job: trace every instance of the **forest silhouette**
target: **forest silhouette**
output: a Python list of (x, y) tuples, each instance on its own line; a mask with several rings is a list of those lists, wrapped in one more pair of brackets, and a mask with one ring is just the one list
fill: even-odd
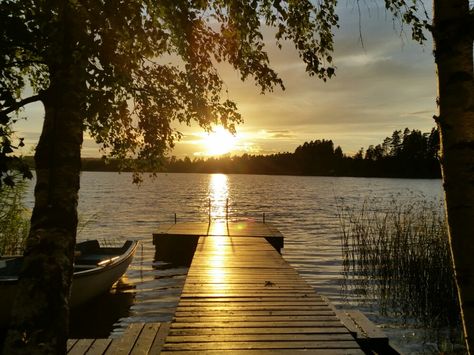
[[(262, 174), (285, 175), (331, 176), (378, 177), (405, 178), (441, 178), (438, 158), (439, 144), (439, 138), (437, 130), (433, 128), (430, 133), (423, 133), (418, 130), (411, 130), (406, 127), (403, 131), (399, 130), (394, 131), (391, 136), (385, 138), (380, 144), (360, 149), (355, 155), (346, 155), (339, 145), (335, 147), (333, 141), (324, 139), (306, 142), (296, 148), (294, 152), (287, 152), (268, 155), (258, 155), (244, 154), (240, 156), (227, 155), (218, 157), (200, 158), (189, 159), (189, 157), (181, 158), (172, 157), (164, 161), (163, 170), (167, 172), (192, 173)], [(120, 171), (118, 161), (110, 160), (106, 162), (100, 159), (87, 158), (82, 160), (82, 171)]]

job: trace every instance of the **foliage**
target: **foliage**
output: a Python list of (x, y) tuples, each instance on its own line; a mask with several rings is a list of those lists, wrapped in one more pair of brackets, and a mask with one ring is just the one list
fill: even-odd
[(339, 217), (342, 235), (341, 242), (344, 260), (344, 273), (346, 281), (346, 292), (358, 292), (361, 302), (377, 299), (381, 313), (390, 315), (406, 323), (418, 322), (428, 328), (436, 330), (449, 328), (453, 334), (460, 331), (460, 316), (458, 310), (457, 296), (447, 234), (447, 229), (442, 202), (426, 201), (422, 196), (412, 195), (404, 201), (399, 197), (386, 201), (373, 197), (366, 199), (363, 205), (353, 206), (344, 205), (340, 200)]
[[(274, 85), (284, 86), (276, 73), (269, 67), (261, 30), (260, 16), (264, 18), (267, 25), (279, 28), (275, 36), (278, 42), (288, 39), (294, 40), (310, 74), (315, 74), (323, 78), (330, 77), (334, 70), (321, 64), (330, 61), (329, 52), (332, 48), (332, 29), (336, 24), (332, 1), (325, 1), (317, 7), (308, 2), (276, 3), (275, 7), (269, 2), (214, 1), (210, 2), (167, 1), (153, 2), (139, 0), (123, 2), (93, 0), (69, 3), (64, 7), (60, 2), (23, 1), (3, 1), (0, 5), (1, 36), (0, 45), (3, 49), (0, 64), (2, 107), (0, 113), (3, 121), (9, 122), (11, 114), (28, 102), (45, 99), (58, 54), (65, 39), (61, 29), (68, 25), (78, 42), (72, 45), (83, 67), (77, 68), (87, 88), (76, 88), (82, 91), (84, 126), (112, 157), (123, 159), (130, 157), (149, 162), (155, 169), (160, 163), (160, 158), (180, 135), (170, 122), (190, 123), (193, 119), (206, 129), (218, 122), (233, 131), (235, 123), (241, 122), (235, 103), (227, 99), (222, 99), (223, 83), (214, 66), (214, 62), (227, 61), (241, 73), (242, 79), (253, 77), (262, 91), (270, 90)], [(22, 98), (28, 85), (34, 89), (34, 96)], [(178, 64), (168, 64), (159, 57), (173, 58)]]
[(374, 146), (369, 146), (365, 153), (364, 165), (363, 169), (373, 176), (377, 176), (377, 171), (382, 171), (390, 176), (407, 177), (421, 175), (427, 177), (440, 177), (438, 154), (440, 148), (439, 135), (437, 129), (432, 129), (430, 133), (423, 133), (418, 130), (410, 130), (406, 128), (403, 133), (399, 130), (394, 131), (391, 137), (386, 137), (382, 144)]
[(15, 174), (20, 173), (23, 178), (31, 179), (32, 175), (26, 162), (20, 157), (13, 155), (14, 151), (20, 147), (24, 146), (23, 138), (18, 138), (18, 144), (15, 146), (13, 141), (14, 133), (11, 128), (11, 124), (2, 121), (0, 117), (0, 189), (4, 188), (4, 185), (11, 187), (15, 184)]
[(315, 140), (317, 141), (306, 142), (301, 146), (297, 147), (294, 153), (296, 159), (300, 161), (300, 166), (303, 174), (310, 175), (318, 175), (335, 169), (336, 157), (334, 149), (334, 143), (330, 140)]
[(436, 158), (439, 150), (439, 135), (437, 130), (433, 128), (430, 133), (423, 133), (418, 130), (413, 130), (411, 131), (406, 127), (403, 133), (399, 130), (394, 131), (391, 137), (385, 138), (384, 142), (374, 147), (373, 145), (369, 146), (365, 155), (365, 159), (372, 160), (378, 160), (391, 157), (397, 159), (411, 159), (415, 160), (429, 158)]
[[(134, 0), (122, 2), (89, 0), (77, 2), (46, 2), (35, 0), (5, 0), (0, 3), (0, 78), (0, 124), (8, 124), (12, 120), (11, 116), (28, 103), (47, 100), (51, 78), (60, 68), (59, 58), (62, 50), (72, 49), (77, 63), (77, 73), (85, 86), (75, 88), (81, 97), (84, 126), (103, 148), (106, 155), (119, 159), (126, 165), (146, 161), (148, 168), (157, 169), (162, 163), (161, 158), (181, 135), (172, 122), (189, 123), (194, 120), (206, 129), (218, 122), (232, 131), (242, 120), (235, 103), (224, 97), (223, 83), (215, 66), (215, 62), (228, 61), (240, 74), (242, 79), (253, 78), (263, 92), (284, 84), (275, 71), (270, 68), (263, 32), (267, 28), (273, 28), (276, 42), (280, 48), (285, 41), (292, 41), (306, 67), (307, 72), (324, 80), (333, 76), (335, 72), (331, 53), (333, 49), (333, 29), (339, 25), (335, 0), (303, 1), (236, 0), (198, 1), (171, 0), (161, 1)], [(427, 23), (417, 17), (417, 9), (412, 1), (399, 0), (393, 1), (385, 0), (386, 7), (404, 22), (412, 25), (414, 39), (423, 40), (421, 28)], [(6, 133), (5, 147), (7, 154), (11, 146)], [(25, 97), (28, 88), (33, 88), (33, 95)], [(67, 27), (71, 35), (69, 39), (62, 30)], [(72, 37), (75, 43), (67, 43)]]
[(14, 186), (3, 186), (0, 190), (0, 255), (9, 255), (22, 254), (29, 228), (29, 214), (23, 203), (23, 201), (26, 189), (26, 182), (21, 180), (19, 176), (14, 174)]

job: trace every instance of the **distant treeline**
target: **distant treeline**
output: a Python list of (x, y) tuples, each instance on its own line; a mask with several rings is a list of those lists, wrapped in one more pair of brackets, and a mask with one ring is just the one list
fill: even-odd
[(269, 155), (254, 155), (230, 156), (202, 159), (191, 159), (187, 157), (183, 159), (172, 158), (167, 165), (167, 172), (229, 173), (295, 175), (334, 176), (387, 177), (412, 178), (440, 178), (440, 168), (438, 160), (439, 140), (438, 132), (434, 129), (428, 133), (423, 133), (418, 130), (410, 130), (406, 128), (403, 132), (399, 130), (393, 132), (392, 136), (385, 138), (383, 142), (375, 146), (371, 145), (365, 151), (362, 147), (354, 156), (345, 155), (340, 146), (334, 147), (332, 140), (318, 140), (307, 142), (297, 147), (293, 153), (281, 153)]
[[(163, 170), (167, 172), (196, 173), (270, 174), (279, 175), (347, 176), (366, 177), (421, 178), (439, 178), (441, 174), (438, 160), (439, 138), (437, 130), (433, 129), (428, 133), (406, 128), (403, 132), (399, 130), (394, 131), (392, 135), (376, 146), (371, 145), (366, 149), (361, 148), (354, 156), (345, 155), (340, 146), (334, 147), (332, 140), (318, 140), (307, 142), (297, 147), (293, 153), (288, 152), (269, 155), (252, 155), (212, 157), (206, 159), (200, 158), (191, 159), (187, 157), (180, 159), (172, 156), (164, 165)], [(105, 160), (98, 158), (82, 158), (82, 171), (120, 171), (120, 163), (115, 160)], [(28, 163), (33, 166), (33, 157), (26, 157)]]

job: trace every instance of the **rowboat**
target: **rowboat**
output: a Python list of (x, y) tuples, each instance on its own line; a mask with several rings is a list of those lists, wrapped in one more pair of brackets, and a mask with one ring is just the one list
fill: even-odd
[[(71, 293), (70, 306), (75, 307), (85, 303), (106, 292), (111, 288), (113, 284), (119, 280), (126, 271), (132, 260), (139, 242), (128, 240), (120, 247), (101, 246), (97, 239), (77, 243), (75, 251), (74, 272)], [(18, 281), (18, 276), (23, 260), (22, 256), (0, 257), (0, 327), (5, 327), (8, 323)]]

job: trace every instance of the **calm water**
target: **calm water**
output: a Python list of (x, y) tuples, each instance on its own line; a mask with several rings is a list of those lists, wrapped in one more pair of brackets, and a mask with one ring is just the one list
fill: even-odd
[[(121, 282), (108, 294), (88, 307), (88, 314), (96, 314), (96, 320), (81, 319), (81, 310), (74, 315), (73, 334), (97, 336), (117, 335), (132, 321), (170, 321), (188, 269), (154, 261), (154, 247), (151, 242), (151, 236), (160, 224), (173, 222), (175, 212), (179, 221), (207, 221), (210, 198), (212, 216), (216, 219), (224, 217), (226, 200), (229, 200), (229, 214), (231, 219), (262, 219), (262, 213), (266, 213), (266, 220), (275, 224), (285, 236), (284, 256), (319, 293), (326, 296), (340, 308), (356, 307), (355, 299), (341, 291), (342, 267), (340, 232), (337, 215), (339, 198), (343, 198), (345, 205), (358, 205), (368, 197), (403, 200), (418, 198), (439, 199), (442, 195), (441, 182), (437, 180), (420, 180), (242, 175), (172, 174), (159, 174), (155, 180), (146, 178), (140, 186), (133, 185), (131, 174), (86, 172), (82, 174), (79, 210), (81, 221), (79, 239), (102, 238), (115, 240), (128, 239), (143, 240), (132, 265)], [(402, 327), (397, 320), (379, 316), (376, 308), (365, 305), (362, 310), (376, 323), (383, 326), (394, 344), (407, 353), (435, 352), (436, 348), (430, 341), (424, 329)], [(32, 191), (28, 197), (28, 203), (32, 205)], [(89, 326), (85, 327), (80, 324), (88, 320)], [(91, 323), (97, 326), (91, 329)]]

